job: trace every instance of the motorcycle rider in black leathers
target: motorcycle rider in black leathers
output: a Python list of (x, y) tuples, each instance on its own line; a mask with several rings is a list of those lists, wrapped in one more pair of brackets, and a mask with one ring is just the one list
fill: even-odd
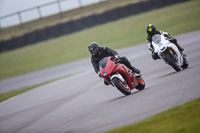
[[(92, 56), (91, 57), (91, 61), (93, 66), (96, 73), (100, 75), (99, 72), (99, 61), (105, 57), (111, 56), (115, 58), (119, 58), (119, 63), (123, 63), (125, 65), (131, 70), (134, 72), (137, 77), (141, 76), (140, 71), (141, 70), (139, 70), (131, 65), (131, 64), (125, 56), (123, 57), (119, 57), (118, 53), (115, 51), (107, 47), (99, 47), (98, 43), (97, 42), (93, 42), (89, 44), (88, 49), (90, 52)], [(106, 85), (110, 85), (109, 84), (108, 82), (104, 80), (104, 84)]]
[(182, 55), (182, 51), (184, 51), (184, 49), (177, 43), (177, 39), (173, 37), (167, 32), (161, 31), (157, 31), (155, 26), (151, 24), (149, 24), (146, 29), (147, 35), (148, 33), (147, 38), (149, 50), (152, 52), (152, 57), (154, 60), (159, 59), (160, 59), (160, 58), (157, 53), (154, 53), (154, 48), (152, 44), (152, 37), (156, 34), (163, 34), (167, 40), (168, 40), (172, 43), (176, 45)]

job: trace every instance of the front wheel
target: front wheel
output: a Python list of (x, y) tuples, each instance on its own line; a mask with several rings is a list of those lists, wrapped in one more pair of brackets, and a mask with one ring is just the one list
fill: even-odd
[(171, 65), (176, 71), (180, 71), (181, 70), (177, 63), (176, 62), (173, 57), (170, 57), (173, 55), (167, 54), (165, 58), (165, 59), (169, 65)]
[(131, 90), (129, 86), (128, 87), (127, 83), (122, 82), (119, 78), (115, 77), (112, 79), (112, 81), (113, 83), (119, 91), (125, 95), (130, 95), (131, 94)]

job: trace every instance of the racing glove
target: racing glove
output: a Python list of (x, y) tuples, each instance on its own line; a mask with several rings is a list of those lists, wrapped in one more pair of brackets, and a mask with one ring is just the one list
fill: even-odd
[(99, 71), (98, 71), (97, 75), (98, 73), (99, 77), (101, 78), (101, 75)]
[(118, 58), (119, 58), (119, 55), (116, 55), (113, 57)]

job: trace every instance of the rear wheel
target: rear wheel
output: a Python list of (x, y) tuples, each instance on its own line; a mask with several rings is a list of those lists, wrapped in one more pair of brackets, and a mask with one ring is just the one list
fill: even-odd
[(119, 91), (125, 95), (130, 95), (131, 94), (131, 90), (129, 86), (128, 87), (127, 83), (122, 82), (119, 78), (115, 77), (112, 79), (112, 81), (113, 83)]
[(187, 59), (185, 58), (183, 58), (183, 65), (181, 66), (183, 69), (187, 68), (189, 64), (188, 63)]
[(143, 90), (145, 87), (145, 83), (142, 77), (138, 78), (137, 77), (138, 82), (138, 86), (136, 86), (136, 89), (139, 90)]
[(173, 58), (171, 54), (167, 54), (165, 58), (165, 59), (168, 63), (170, 65), (177, 71), (180, 71), (181, 70), (178, 64), (177, 65), (177, 61), (175, 61), (174, 56)]

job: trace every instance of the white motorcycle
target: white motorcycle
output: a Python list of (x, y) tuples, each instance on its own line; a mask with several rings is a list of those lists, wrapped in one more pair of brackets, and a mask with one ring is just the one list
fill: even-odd
[(184, 69), (188, 67), (188, 63), (186, 58), (182, 55), (178, 49), (175, 44), (171, 43), (169, 40), (165, 39), (164, 35), (161, 35), (157, 34), (153, 36), (152, 41), (153, 39), (152, 44), (154, 48), (154, 53), (157, 53), (160, 58), (164, 60), (164, 62), (171, 66), (172, 67), (177, 71), (181, 71), (179, 70)]

